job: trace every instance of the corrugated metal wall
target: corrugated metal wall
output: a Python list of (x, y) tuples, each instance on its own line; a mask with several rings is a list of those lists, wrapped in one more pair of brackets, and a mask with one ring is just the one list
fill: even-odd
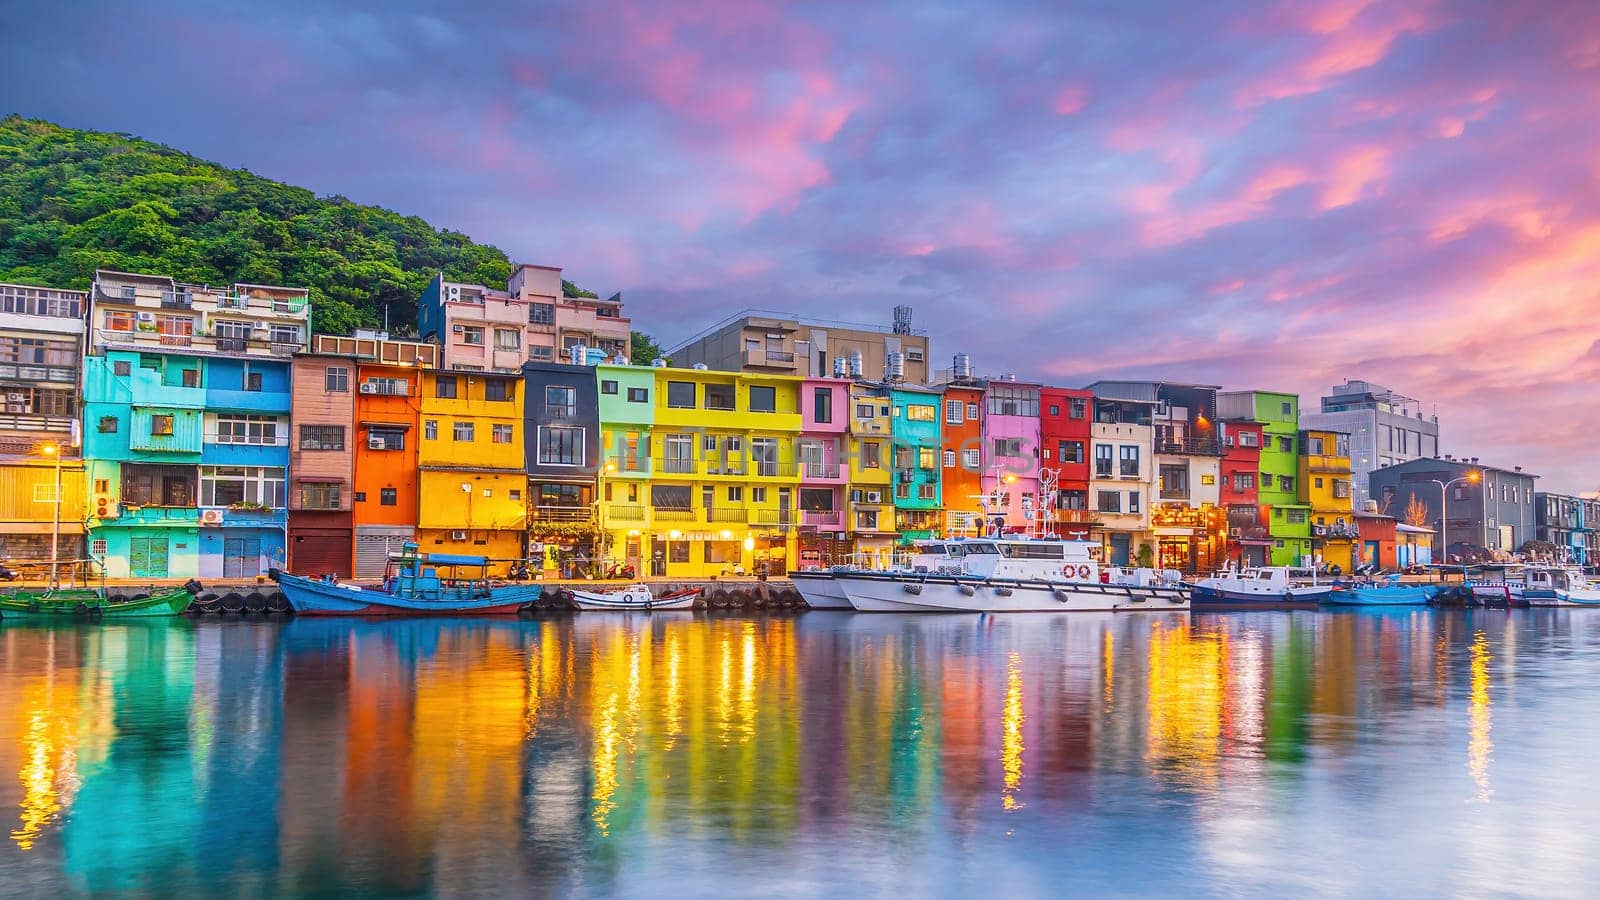
[[(202, 414), (199, 410), (149, 407), (133, 407), (132, 412), (129, 439), (131, 449), (135, 451), (162, 451), (199, 453), (202, 448)], [(151, 434), (152, 422), (156, 416), (172, 416), (172, 435)]]

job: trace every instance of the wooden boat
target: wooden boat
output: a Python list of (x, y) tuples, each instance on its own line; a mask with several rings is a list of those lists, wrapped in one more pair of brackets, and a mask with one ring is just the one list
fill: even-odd
[(701, 591), (697, 588), (687, 588), (657, 596), (653, 595), (648, 585), (640, 583), (629, 586), (619, 591), (589, 591), (574, 589), (570, 591), (574, 604), (581, 610), (636, 610), (640, 611), (665, 610), (692, 610), (695, 599)]
[(0, 616), (26, 618), (40, 617), (131, 618), (176, 616), (184, 611), (203, 588), (198, 581), (191, 580), (182, 586), (152, 593), (141, 599), (114, 600), (102, 589), (79, 588), (73, 589), (23, 589), (0, 594)]
[[(439, 615), (513, 615), (538, 599), (541, 585), (493, 585), (486, 576), (490, 560), (481, 556), (445, 554), (420, 555), (414, 543), (405, 544), (401, 553), (389, 560), (384, 581), (378, 589), (270, 570), (268, 575), (277, 581), (293, 611), (300, 615), (353, 615), (376, 616)], [(460, 569), (478, 569), (476, 575), (460, 576)]]

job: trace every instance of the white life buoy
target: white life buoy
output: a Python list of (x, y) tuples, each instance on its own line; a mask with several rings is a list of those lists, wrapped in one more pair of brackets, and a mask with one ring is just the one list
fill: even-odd
[(1083, 579), (1088, 579), (1092, 571), (1088, 565), (1080, 565), (1078, 568), (1078, 576)]

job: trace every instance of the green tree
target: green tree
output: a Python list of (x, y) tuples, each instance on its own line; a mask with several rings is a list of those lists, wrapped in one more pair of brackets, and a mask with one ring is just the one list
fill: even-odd
[(662, 348), (650, 335), (636, 330), (631, 332), (631, 345), (630, 358), (632, 363), (636, 365), (649, 365), (662, 356)]

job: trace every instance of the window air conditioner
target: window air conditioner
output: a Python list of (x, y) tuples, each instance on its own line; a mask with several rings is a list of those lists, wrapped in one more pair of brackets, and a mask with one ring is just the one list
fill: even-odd
[(222, 523), (223, 519), (223, 512), (219, 509), (206, 509), (202, 511), (200, 518), (200, 523), (204, 525), (217, 525)]
[(451, 330), (455, 333), (464, 333), (464, 325), (460, 324), (454, 324)]
[(387, 449), (386, 445), (386, 441), (383, 437), (375, 436), (369, 436), (367, 444), (369, 450), (383, 450)]
[(137, 313), (137, 320), (141, 322), (154, 322), (154, 313), (141, 311)]
[(467, 531), (451, 531), (451, 539), (454, 541), (465, 541), (467, 538)]
[(376, 394), (378, 391), (378, 386), (373, 383), (361, 383), (358, 391), (363, 394)]
[(865, 494), (867, 504), (868, 503), (881, 503), (881, 492), (875, 491), (870, 491)]

